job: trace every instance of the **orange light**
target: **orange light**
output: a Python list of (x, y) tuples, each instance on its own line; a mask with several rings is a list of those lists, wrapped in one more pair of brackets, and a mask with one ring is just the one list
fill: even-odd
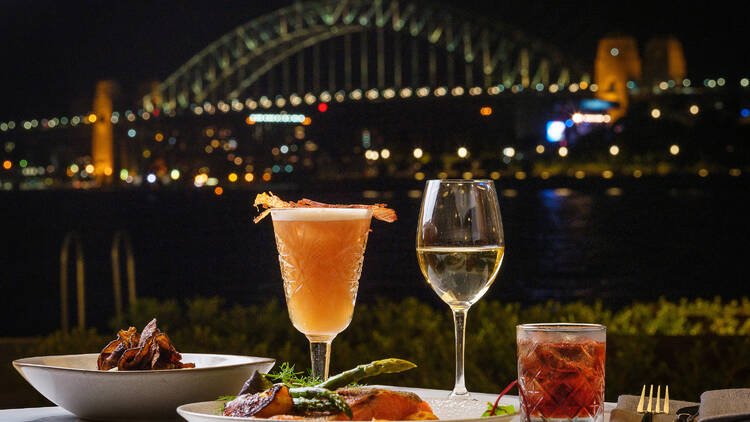
[(492, 108), (488, 106), (484, 106), (486, 107), (481, 107), (480, 112), (481, 115), (484, 116), (488, 116), (492, 114)]
[(271, 178), (271, 174), (269, 173), (264, 173), (263, 177), (262, 177), (264, 181), (269, 182)]
[(244, 176), (245, 181), (248, 182), (252, 182), (254, 179), (254, 175), (251, 173), (246, 173)]
[(104, 169), (104, 173), (107, 177), (108, 176), (112, 175), (113, 171), (113, 169), (109, 167), (107, 167)]
[(302, 125), (307, 126), (311, 124), (311, 118), (309, 117), (305, 117), (302, 123)]
[(245, 120), (246, 124), (249, 125), (254, 125), (256, 122), (249, 117), (251, 116), (248, 116)]
[(217, 186), (216, 188), (215, 186), (214, 192), (217, 196), (221, 196), (223, 193), (223, 188), (219, 186)]
[(3, 163), (3, 168), (6, 170), (10, 170), (12, 166), (12, 162), (9, 160), (5, 160)]
[(94, 113), (90, 113), (87, 118), (88, 122), (92, 123), (96, 122), (97, 118), (97, 117)]
[(164, 139), (164, 135), (161, 133), (157, 133), (155, 136), (155, 140), (156, 142), (160, 142)]

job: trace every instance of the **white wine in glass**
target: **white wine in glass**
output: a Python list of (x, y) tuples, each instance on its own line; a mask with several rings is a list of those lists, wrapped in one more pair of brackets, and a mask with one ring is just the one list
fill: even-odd
[(496, 191), (492, 180), (431, 180), (426, 183), (417, 231), (417, 255), (420, 268), (427, 282), (443, 301), (449, 305), (453, 313), (456, 339), (456, 380), (451, 396), (465, 398), (469, 396), (465, 386), (464, 365), (465, 326), (468, 309), (484, 295), (496, 278), (504, 256), (504, 242), (502, 225)]

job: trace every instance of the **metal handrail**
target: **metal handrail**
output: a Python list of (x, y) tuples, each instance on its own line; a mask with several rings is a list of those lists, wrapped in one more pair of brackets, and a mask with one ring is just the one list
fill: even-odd
[(134, 260), (132, 246), (129, 235), (124, 230), (119, 230), (114, 235), (110, 256), (111, 256), (114, 296), (116, 316), (118, 320), (122, 319), (123, 310), (122, 299), (122, 292), (120, 268), (120, 243), (125, 247), (126, 273), (128, 281), (128, 303), (132, 306), (136, 301), (135, 265)]
[(62, 331), (66, 334), (69, 330), (68, 305), (68, 261), (71, 242), (74, 242), (75, 250), (77, 298), (78, 324), (79, 329), (85, 329), (85, 283), (84, 258), (82, 245), (80, 236), (75, 232), (68, 232), (64, 238), (60, 254), (60, 278), (61, 300), (61, 317)]

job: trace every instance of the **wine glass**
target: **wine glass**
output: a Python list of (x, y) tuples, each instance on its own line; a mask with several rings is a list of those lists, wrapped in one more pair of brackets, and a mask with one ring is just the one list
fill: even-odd
[(453, 180), (428, 180), (425, 187), (418, 224), (416, 248), (419, 266), (427, 282), (443, 301), (449, 305), (453, 313), (455, 330), (456, 354), (455, 385), (450, 397), (468, 398), (469, 394), (465, 386), (464, 367), (465, 323), (469, 308), (483, 296), (495, 279), (504, 256), (504, 242), (502, 225), (497, 196), (493, 180)]
[(373, 211), (369, 209), (345, 208), (311, 208), (274, 208), (271, 212), (287, 306), (291, 321), (295, 328), (306, 335), (310, 343), (313, 376), (322, 380), (328, 379), (331, 344), (336, 335), (346, 329), (351, 321), (356, 300), (363, 259)]

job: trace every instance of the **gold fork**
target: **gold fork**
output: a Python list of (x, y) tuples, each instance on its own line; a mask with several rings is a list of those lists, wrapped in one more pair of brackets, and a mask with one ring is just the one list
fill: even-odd
[(669, 394), (668, 385), (665, 386), (665, 393), (663, 407), (661, 405), (661, 386), (657, 385), (657, 392), (655, 406), (652, 406), (653, 390), (653, 385), (650, 385), (648, 399), (648, 403), (645, 409), (644, 408), (646, 384), (645, 386), (644, 384), (637, 408), (637, 414), (644, 414), (642, 421), (647, 422), (651, 421), (654, 414), (669, 414)]

